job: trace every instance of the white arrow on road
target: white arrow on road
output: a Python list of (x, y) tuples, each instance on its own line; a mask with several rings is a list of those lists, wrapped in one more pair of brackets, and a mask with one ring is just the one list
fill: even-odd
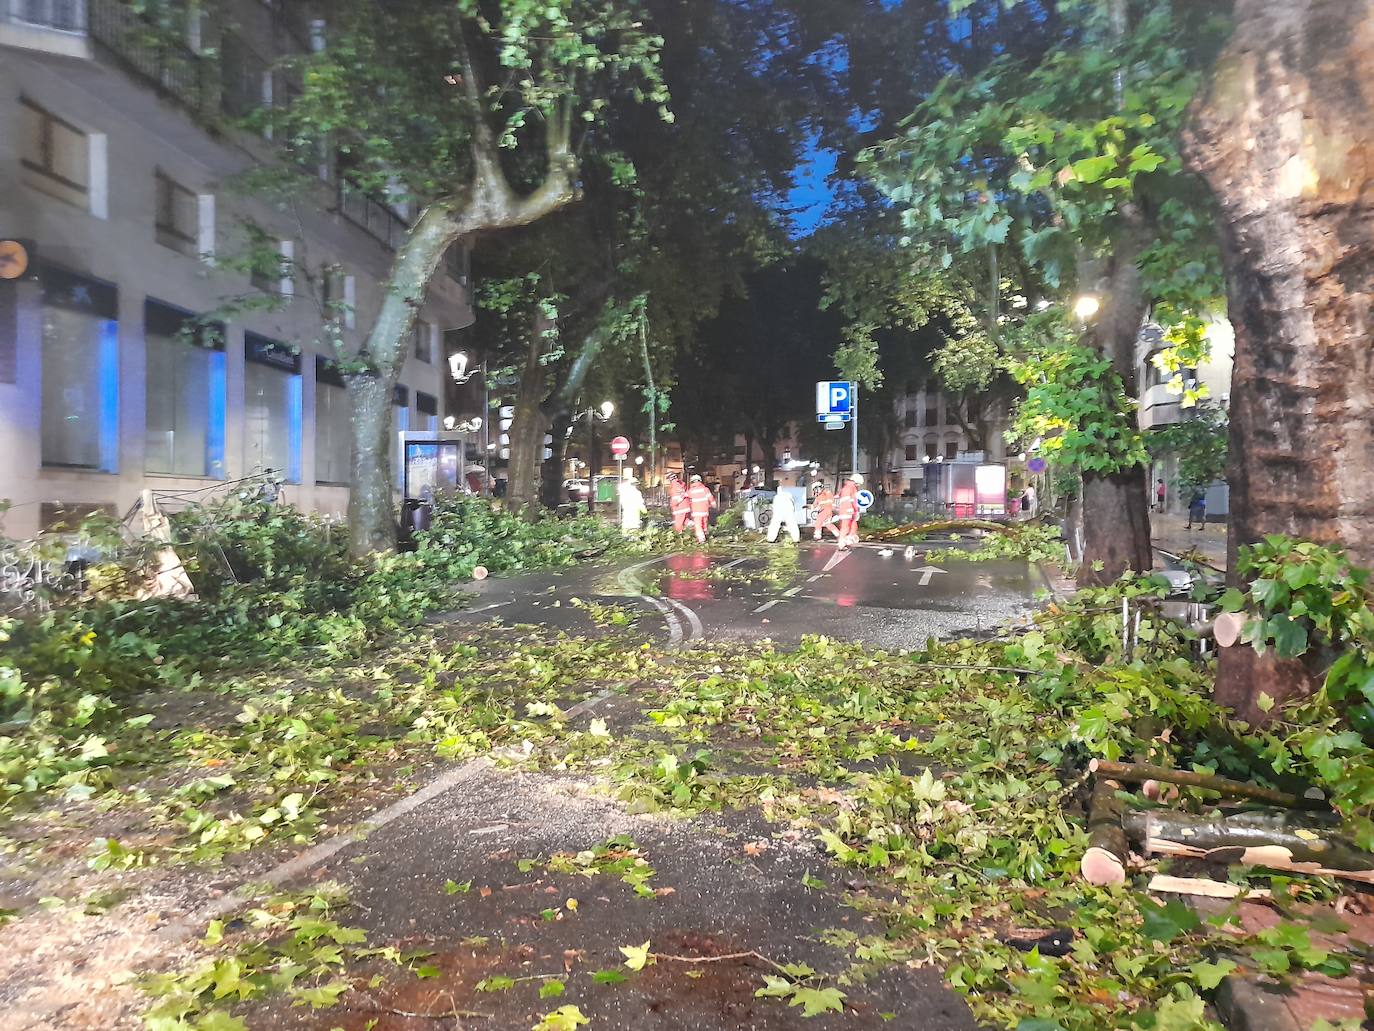
[(938, 567), (928, 566), (914, 569), (913, 572), (921, 574), (921, 578), (919, 582), (919, 586), (928, 586), (931, 582), (934, 575), (948, 572)]

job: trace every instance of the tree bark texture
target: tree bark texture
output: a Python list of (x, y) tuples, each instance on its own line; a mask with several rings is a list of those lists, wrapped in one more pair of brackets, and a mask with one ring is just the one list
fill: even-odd
[[(1222, 237), (1236, 347), (1231, 395), (1229, 569), (1235, 582), (1238, 547), (1277, 533), (1344, 547), (1359, 565), (1374, 566), (1374, 351), (1370, 311), (1374, 290), (1374, 0), (1237, 0), (1234, 31), (1208, 90), (1200, 97), (1184, 144), (1189, 163), (1206, 179), (1222, 210)], [(1216, 697), (1247, 720), (1264, 720), (1255, 703), (1262, 691), (1278, 702), (1315, 687), (1314, 669), (1240, 646), (1220, 652)]]
[(562, 490), (564, 471), (567, 467), (568, 441), (568, 431), (571, 426), (571, 412), (563, 411), (554, 415), (551, 424), (550, 434), (552, 439), (552, 456), (542, 463), (541, 502), (545, 508), (555, 509), (566, 500)]
[[(1153, 565), (1148, 504), (1148, 471), (1142, 464), (1114, 473), (1084, 472), (1082, 479), (1083, 554), (1078, 576), (1079, 586), (1103, 586), (1114, 582), (1127, 572), (1148, 572)], [(1140, 329), (1148, 307), (1143, 292), (1137, 261), (1143, 249), (1145, 232), (1139, 212), (1128, 204), (1122, 214), (1122, 225), (1106, 267), (1100, 291), (1102, 305), (1092, 335), (1097, 346), (1121, 380), (1127, 397), (1137, 397), (1136, 353)]]
[(546, 371), (543, 359), (551, 326), (548, 318), (542, 309), (536, 309), (522, 366), (509, 436), (510, 444), (509, 477), (506, 505), (510, 511), (532, 515), (537, 510), (544, 435), (546, 431), (542, 407), (547, 392)]

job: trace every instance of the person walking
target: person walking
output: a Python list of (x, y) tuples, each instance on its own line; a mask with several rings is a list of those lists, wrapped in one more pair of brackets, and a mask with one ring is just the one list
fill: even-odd
[(1033, 484), (1027, 484), (1024, 490), (1022, 501), (1022, 509), (1026, 519), (1034, 518), (1037, 514), (1038, 508), (1038, 495), (1036, 489)]
[(780, 487), (774, 498), (767, 538), (770, 544), (776, 542), (781, 530), (785, 528), (794, 543), (798, 543), (800, 539), (800, 530), (795, 500), (790, 491)]
[(1198, 524), (1197, 528), (1200, 532), (1205, 529), (1206, 511), (1206, 497), (1203, 488), (1194, 488), (1190, 499), (1188, 513), (1188, 522), (1185, 529), (1193, 529), (1193, 524), (1196, 519)]
[(813, 508), (815, 515), (814, 539), (820, 541), (828, 530), (838, 538), (838, 531), (835, 525), (835, 495), (826, 485), (823, 481), (816, 481), (813, 487)]
[(691, 505), (686, 488), (681, 479), (676, 473), (672, 473), (669, 478), (668, 489), (670, 510), (673, 521), (673, 529), (675, 533), (680, 534), (685, 532), (691, 511)]
[(622, 532), (627, 535), (638, 532), (642, 528), (644, 515), (648, 512), (644, 497), (635, 480), (635, 473), (631, 470), (625, 470), (619, 489), (619, 501)]
[(858, 526), (860, 513), (857, 496), (858, 492), (864, 481), (862, 475), (854, 473), (842, 486), (836, 505), (838, 521), (837, 550), (846, 550), (859, 541)]
[(1166, 485), (1163, 478), (1158, 478), (1155, 490), (1155, 510), (1162, 514), (1165, 510), (1167, 491)]
[(703, 482), (701, 475), (692, 475), (691, 485), (687, 493), (695, 535), (699, 544), (705, 544), (707, 537), (707, 531), (711, 509), (717, 505), (716, 498)]

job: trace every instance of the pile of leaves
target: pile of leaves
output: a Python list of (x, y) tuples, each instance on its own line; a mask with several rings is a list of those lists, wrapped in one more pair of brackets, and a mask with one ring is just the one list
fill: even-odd
[(1010, 524), (1003, 533), (988, 533), (977, 549), (959, 557), (970, 561), (1023, 560), (1034, 563), (1043, 562), (1065, 562), (1065, 549), (1060, 529), (1056, 526), (1047, 526), (1036, 523)]

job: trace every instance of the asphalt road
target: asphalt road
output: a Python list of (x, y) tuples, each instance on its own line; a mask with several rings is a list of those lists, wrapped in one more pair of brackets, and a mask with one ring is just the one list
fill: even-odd
[(739, 641), (765, 638), (792, 645), (808, 634), (819, 634), (891, 650), (921, 648), (928, 638), (977, 634), (1026, 613), (1049, 584), (1037, 568), (1017, 561), (967, 562), (957, 545), (929, 545), (913, 553), (865, 545), (840, 553), (832, 545), (805, 543), (775, 545), (779, 549), (795, 548), (797, 564), (773, 562), (754, 555), (689, 551), (628, 565), (587, 567), (558, 574), (537, 574), (476, 584), (477, 596), (468, 610), (441, 616), (444, 621), (462, 623), (499, 619), (507, 623), (534, 624), (586, 631), (591, 622), (574, 600), (634, 605), (644, 616), (640, 624), (673, 645), (702, 641)]
[[(350, 888), (349, 923), (366, 929), (369, 939), (424, 953), (424, 976), (381, 963), (347, 970), (359, 988), (318, 1014), (272, 1002), (248, 1014), (248, 1027), (395, 1031), (441, 1027), (527, 1030), (560, 1004), (576, 1005), (591, 1021), (588, 1031), (746, 1031), (917, 1028), (927, 1031), (974, 1031), (976, 1024), (963, 1000), (945, 985), (937, 967), (896, 965), (856, 978), (843, 977), (854, 956), (839, 940), (882, 933), (882, 924), (862, 903), (880, 904), (885, 890), (831, 863), (811, 833), (768, 822), (751, 806), (682, 819), (632, 811), (592, 778), (551, 769), (508, 769), (481, 759), (420, 774), (431, 786), (374, 817), (370, 834), (349, 833), (296, 858), (285, 884), (338, 879)], [(969, 563), (953, 549), (912, 555), (863, 546), (847, 553), (809, 543), (770, 555), (685, 553), (652, 560), (485, 581), (467, 609), (438, 617), (461, 633), (465, 625), (497, 621), (589, 634), (608, 624), (655, 649), (766, 638), (785, 644), (818, 633), (888, 647), (921, 647), (928, 637), (985, 629), (1025, 611), (1045, 581), (1024, 563)], [(631, 837), (655, 871), (648, 895), (636, 894), (614, 876), (587, 877), (549, 871), (547, 856), (591, 849), (619, 835)], [(798, 1009), (756, 995), (772, 963), (806, 964), (845, 989), (844, 1012), (802, 1020)], [(597, 720), (615, 740), (631, 742), (653, 702), (628, 686), (590, 696), (564, 713), (578, 727)], [(617, 985), (598, 980), (595, 971), (624, 971), (622, 948), (646, 943), (668, 958)], [(729, 730), (708, 744), (719, 767), (731, 764)], [(483, 990), (491, 978), (510, 979), (505, 990)], [(540, 995), (555, 980), (558, 996)]]

